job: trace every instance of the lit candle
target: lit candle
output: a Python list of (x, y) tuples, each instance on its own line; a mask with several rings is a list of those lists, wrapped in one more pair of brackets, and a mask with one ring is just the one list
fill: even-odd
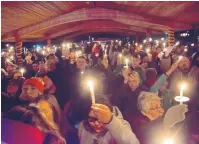
[(7, 62), (11, 63), (9, 59), (6, 59), (6, 63)]
[(126, 68), (128, 68), (128, 59), (125, 60), (126, 64)]
[(13, 60), (14, 60), (14, 56), (10, 56), (10, 59)]
[(182, 60), (183, 56), (179, 56), (178, 58), (178, 62), (180, 62)]
[(164, 48), (166, 45), (165, 41), (163, 44)]
[(43, 56), (45, 53), (44, 49), (42, 52)]
[(25, 71), (25, 69), (23, 68), (21, 68), (20, 71), (22, 75), (22, 77)]
[(179, 40), (178, 42), (176, 42), (174, 46), (176, 46), (180, 44)]
[(164, 41), (164, 38), (161, 38), (162, 41)]
[(164, 140), (164, 143), (162, 144), (173, 144), (173, 139), (172, 138)]
[(69, 50), (70, 48), (70, 43), (66, 43), (68, 44), (66, 45)]
[(89, 88), (90, 90), (91, 96), (92, 104), (95, 104), (95, 98), (94, 92), (94, 88), (93, 84), (94, 86), (93, 81), (89, 80), (88, 83)]
[(103, 56), (107, 57), (107, 49), (105, 49), (105, 55)]
[(183, 94), (185, 87), (186, 89), (186, 85), (184, 82), (181, 86), (180, 91), (180, 96), (176, 96), (174, 99), (178, 102), (180, 102), (180, 104), (184, 104), (182, 103), (190, 100), (188, 97), (184, 96), (184, 94)]
[(150, 49), (146, 49), (146, 52), (149, 53), (150, 51)]

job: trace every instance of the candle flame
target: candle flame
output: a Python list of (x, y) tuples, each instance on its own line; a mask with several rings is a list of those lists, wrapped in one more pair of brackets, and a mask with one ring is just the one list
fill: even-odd
[(173, 144), (173, 139), (171, 138), (167, 139), (166, 139), (163, 144)]
[(184, 90), (186, 88), (186, 84), (184, 82), (181, 86), (181, 90)]
[(92, 88), (94, 84), (93, 81), (89, 80), (88, 82), (88, 86), (91, 88)]

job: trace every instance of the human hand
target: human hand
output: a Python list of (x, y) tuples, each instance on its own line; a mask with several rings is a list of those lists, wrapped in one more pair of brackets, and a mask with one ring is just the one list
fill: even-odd
[(92, 104), (92, 106), (91, 107), (96, 118), (101, 122), (106, 124), (110, 122), (112, 118), (112, 116), (113, 116), (111, 111), (110, 110), (106, 105), (100, 104)]
[(122, 74), (125, 80), (129, 79), (128, 78), (128, 76), (131, 71), (132, 70), (128, 67), (124, 67), (122, 71)]
[(185, 113), (188, 112), (188, 106), (185, 104), (180, 104), (182, 105), (177, 105), (173, 106), (170, 108), (168, 110), (165, 115), (164, 120), (164, 127), (167, 129), (172, 128), (175, 124), (180, 122), (184, 120), (185, 118)]

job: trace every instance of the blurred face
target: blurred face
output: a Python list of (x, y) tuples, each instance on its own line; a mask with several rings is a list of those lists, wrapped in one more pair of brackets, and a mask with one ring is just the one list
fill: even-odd
[(43, 80), (44, 81), (44, 85), (45, 89), (46, 90), (50, 89), (53, 84), (52, 80), (48, 77), (46, 75)]
[(6, 70), (9, 75), (13, 74), (14, 70), (14, 67), (10, 65), (9, 64), (6, 68)]
[(152, 101), (150, 105), (150, 109), (148, 110), (147, 115), (151, 117), (149, 118), (152, 120), (154, 120), (160, 117), (164, 114), (164, 110), (161, 106), (161, 104), (160, 100), (156, 99)]
[(95, 133), (99, 133), (104, 130), (104, 124), (98, 121), (92, 109), (89, 113), (89, 117), (88, 122), (89, 125)]
[(184, 47), (183, 49), (182, 46), (181, 47), (177, 47), (175, 53), (178, 54), (182, 54), (183, 52)]
[(184, 58), (180, 61), (178, 65), (179, 65), (179, 69), (183, 72), (189, 72), (190, 68), (190, 63), (189, 59), (185, 57), (186, 58)]
[(56, 69), (56, 64), (52, 62), (48, 62), (47, 65), (49, 71), (52, 71)]
[(146, 69), (148, 68), (149, 59), (148, 56), (145, 56), (142, 61), (142, 62), (141, 66)]
[(47, 101), (43, 100), (40, 100), (38, 104), (40, 111), (44, 113), (44, 114), (47, 118), (49, 120), (53, 122), (54, 120), (53, 115), (53, 111), (50, 105)]
[(134, 76), (129, 76), (128, 79), (128, 84), (131, 89), (131, 90), (135, 91), (139, 85), (140, 82), (138, 78)]
[(163, 50), (161, 48), (157, 48), (156, 52), (159, 53)]
[(87, 64), (85, 59), (81, 58), (78, 58), (76, 64), (78, 69), (83, 70), (85, 69)]
[(139, 66), (140, 66), (140, 64), (141, 60), (139, 58), (131, 57), (131, 59), (132, 67), (135, 68)]
[(70, 59), (74, 59), (75, 57), (75, 52), (71, 52), (69, 55)]
[(18, 85), (14, 84), (10, 84), (9, 86), (8, 84), (7, 91), (9, 93), (16, 93), (18, 90)]
[(39, 90), (34, 86), (30, 84), (25, 84), (27, 85), (23, 85), (22, 92), (23, 97), (27, 99), (27, 100), (36, 98), (41, 94)]
[(39, 65), (37, 64), (33, 64), (32, 67), (35, 72), (37, 72), (39, 69)]

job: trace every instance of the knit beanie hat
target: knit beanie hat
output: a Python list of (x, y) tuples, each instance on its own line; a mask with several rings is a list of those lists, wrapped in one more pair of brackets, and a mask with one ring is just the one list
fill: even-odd
[(44, 81), (40, 78), (33, 77), (31, 78), (26, 80), (23, 85), (25, 85), (30, 84), (34, 86), (42, 93), (44, 92)]

